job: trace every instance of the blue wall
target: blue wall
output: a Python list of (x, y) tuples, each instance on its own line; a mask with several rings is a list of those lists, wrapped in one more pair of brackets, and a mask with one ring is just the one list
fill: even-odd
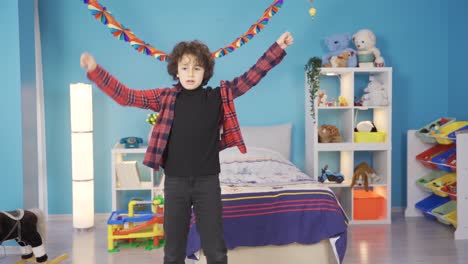
[(2, 25), (2, 37), (3, 41), (0, 41), (0, 53), (3, 63), (0, 63), (0, 74), (2, 82), (2, 101), (0, 104), (0, 125), (1, 123), (0, 136), (2, 143), (0, 149), (0, 167), (2, 171), (0, 175), (1, 183), (0, 194), (1, 192), (0, 206), (0, 210), (11, 210), (23, 207), (22, 137), (21, 115), (20, 58), (19, 26), (18, 5), (17, 0), (8, 0), (0, 2), (0, 25)]
[(468, 53), (460, 51), (468, 46), (468, 27), (466, 26), (468, 23), (468, 2), (463, 0), (456, 0), (450, 5), (449, 14), (450, 12), (449, 23), (450, 26), (448, 30), (449, 34), (449, 64), (450, 64), (448, 88), (449, 94), (449, 115), (461, 120), (468, 120), (468, 110), (467, 106), (468, 92), (468, 86), (467, 79), (465, 79), (466, 69), (466, 61), (468, 61)]
[[(294, 123), (292, 159), (299, 167), (304, 168), (304, 65), (310, 57), (323, 55), (324, 51), (321, 43), (324, 37), (335, 33), (348, 32), (352, 33), (363, 28), (371, 28), (377, 35), (377, 45), (394, 73), (393, 84), (393, 206), (406, 206), (406, 130), (420, 127), (429, 121), (448, 113), (448, 70), (448, 8), (445, 1), (402, 0), (386, 1), (363, 0), (359, 1), (315, 1), (318, 14), (313, 22), (307, 13), (311, 5), (306, 1), (287, 0), (280, 11), (262, 32), (247, 45), (216, 61), (216, 73), (210, 84), (215, 85), (222, 79), (228, 79), (241, 74), (250, 67), (263, 52), (285, 30), (291, 31), (295, 38), (295, 44), (288, 50), (289, 56), (255, 88), (236, 102), (241, 125), (268, 125), (289, 122)], [(64, 1), (42, 0), (40, 6), (46, 113), (49, 206), (50, 214), (71, 213), (71, 183), (69, 97), (68, 85), (72, 82), (88, 82), (79, 64), (79, 56), (84, 51), (90, 51), (101, 64), (127, 85), (137, 88), (168, 86), (172, 83), (166, 72), (166, 64), (136, 53), (129, 45), (112, 37), (106, 27), (92, 18), (82, 1)], [(205, 42), (212, 50), (224, 46), (248, 29), (258, 18), (271, 1), (225, 1), (221, 6), (217, 0), (199, 1), (160, 1), (142, 0), (135, 4), (125, 1), (106, 1), (102, 1), (119, 21), (133, 30), (139, 37), (168, 53), (176, 42), (198, 38)], [(121, 136), (136, 135), (146, 138), (149, 128), (145, 121), (146, 111), (120, 107), (96, 89), (94, 93), (95, 169), (96, 212), (108, 212), (111, 208), (110, 152), (113, 145)]]

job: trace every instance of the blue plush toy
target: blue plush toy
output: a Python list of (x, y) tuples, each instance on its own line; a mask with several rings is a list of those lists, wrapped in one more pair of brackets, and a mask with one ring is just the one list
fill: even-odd
[(340, 56), (344, 52), (348, 52), (350, 55), (347, 61), (347, 67), (357, 67), (357, 53), (355, 49), (350, 48), (350, 42), (352, 38), (349, 33), (344, 33), (342, 34), (338, 34), (330, 36), (325, 39), (325, 44), (328, 48), (329, 52), (322, 57), (322, 66), (325, 66), (326, 64), (330, 64), (330, 59), (334, 56)]

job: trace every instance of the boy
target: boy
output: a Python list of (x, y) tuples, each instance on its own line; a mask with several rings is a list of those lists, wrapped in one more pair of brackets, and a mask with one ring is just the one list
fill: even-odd
[(202, 248), (207, 258), (208, 264), (227, 263), (227, 252), (223, 237), (221, 193), (218, 175), (220, 171), (219, 151), (225, 148), (237, 146), (243, 154), (247, 151), (241, 136), (233, 101), (259, 82), (267, 72), (280, 62), (285, 55), (284, 49), (294, 42), (290, 32), (285, 32), (278, 39), (257, 62), (254, 66), (241, 76), (229, 81), (222, 81), (221, 86), (214, 89), (210, 87), (204, 88), (213, 74), (214, 60), (207, 46), (198, 41), (182, 42), (176, 45), (171, 54), (168, 66), (168, 73), (178, 82), (175, 87), (149, 90), (133, 90), (120, 83), (95, 62), (94, 58), (85, 52), (81, 57), (81, 66), (87, 71), (87, 75), (100, 89), (122, 105), (139, 107), (160, 113), (152, 132), (145, 158), (144, 164), (156, 170), (160, 167), (164, 168), (165, 176), (164, 188), (165, 202), (164, 228), (166, 240), (164, 264), (184, 264), (188, 232), (189, 231), (192, 205), (196, 219), (197, 229), (200, 234)]

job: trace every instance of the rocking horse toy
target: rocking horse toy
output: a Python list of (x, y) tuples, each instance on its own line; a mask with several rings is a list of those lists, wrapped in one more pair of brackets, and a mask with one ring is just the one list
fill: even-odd
[(52, 260), (49, 260), (45, 249), (44, 242), (46, 231), (46, 225), (44, 217), (40, 209), (24, 210), (19, 209), (15, 211), (0, 211), (0, 245), (5, 241), (14, 239), (21, 247), (21, 260), (17, 261), (16, 264), (32, 263), (53, 264), (59, 263), (68, 258), (68, 254), (64, 254)]

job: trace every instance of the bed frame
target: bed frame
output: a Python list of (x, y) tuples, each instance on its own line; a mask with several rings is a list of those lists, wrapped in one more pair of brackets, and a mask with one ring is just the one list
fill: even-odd
[[(231, 264), (257, 264), (262, 263), (281, 264), (285, 263), (304, 264), (316, 263), (327, 264), (333, 264), (338, 263), (333, 253), (329, 240), (322, 240), (321, 242), (310, 245), (302, 245), (296, 243), (284, 246), (272, 246), (250, 247), (239, 247), (228, 251), (228, 262)], [(206, 259), (202, 252), (200, 255), (200, 260), (195, 262), (198, 264), (207, 264)]]
[[(304, 245), (296, 243), (282, 246), (239, 247), (232, 250), (228, 250), (228, 260), (230, 264), (256, 264), (263, 263), (280, 264), (284, 263), (305, 264), (315, 263), (332, 264), (339, 263), (335, 255), (328, 239), (315, 244), (308, 245)], [(285, 158), (290, 159), (290, 152), (292, 124), (283, 124), (283, 125), (264, 127), (241, 127), (242, 134), (247, 147), (251, 146), (258, 147), (266, 147), (280, 152)], [(206, 264), (206, 258), (201, 251), (199, 261), (194, 262), (198, 264)]]

